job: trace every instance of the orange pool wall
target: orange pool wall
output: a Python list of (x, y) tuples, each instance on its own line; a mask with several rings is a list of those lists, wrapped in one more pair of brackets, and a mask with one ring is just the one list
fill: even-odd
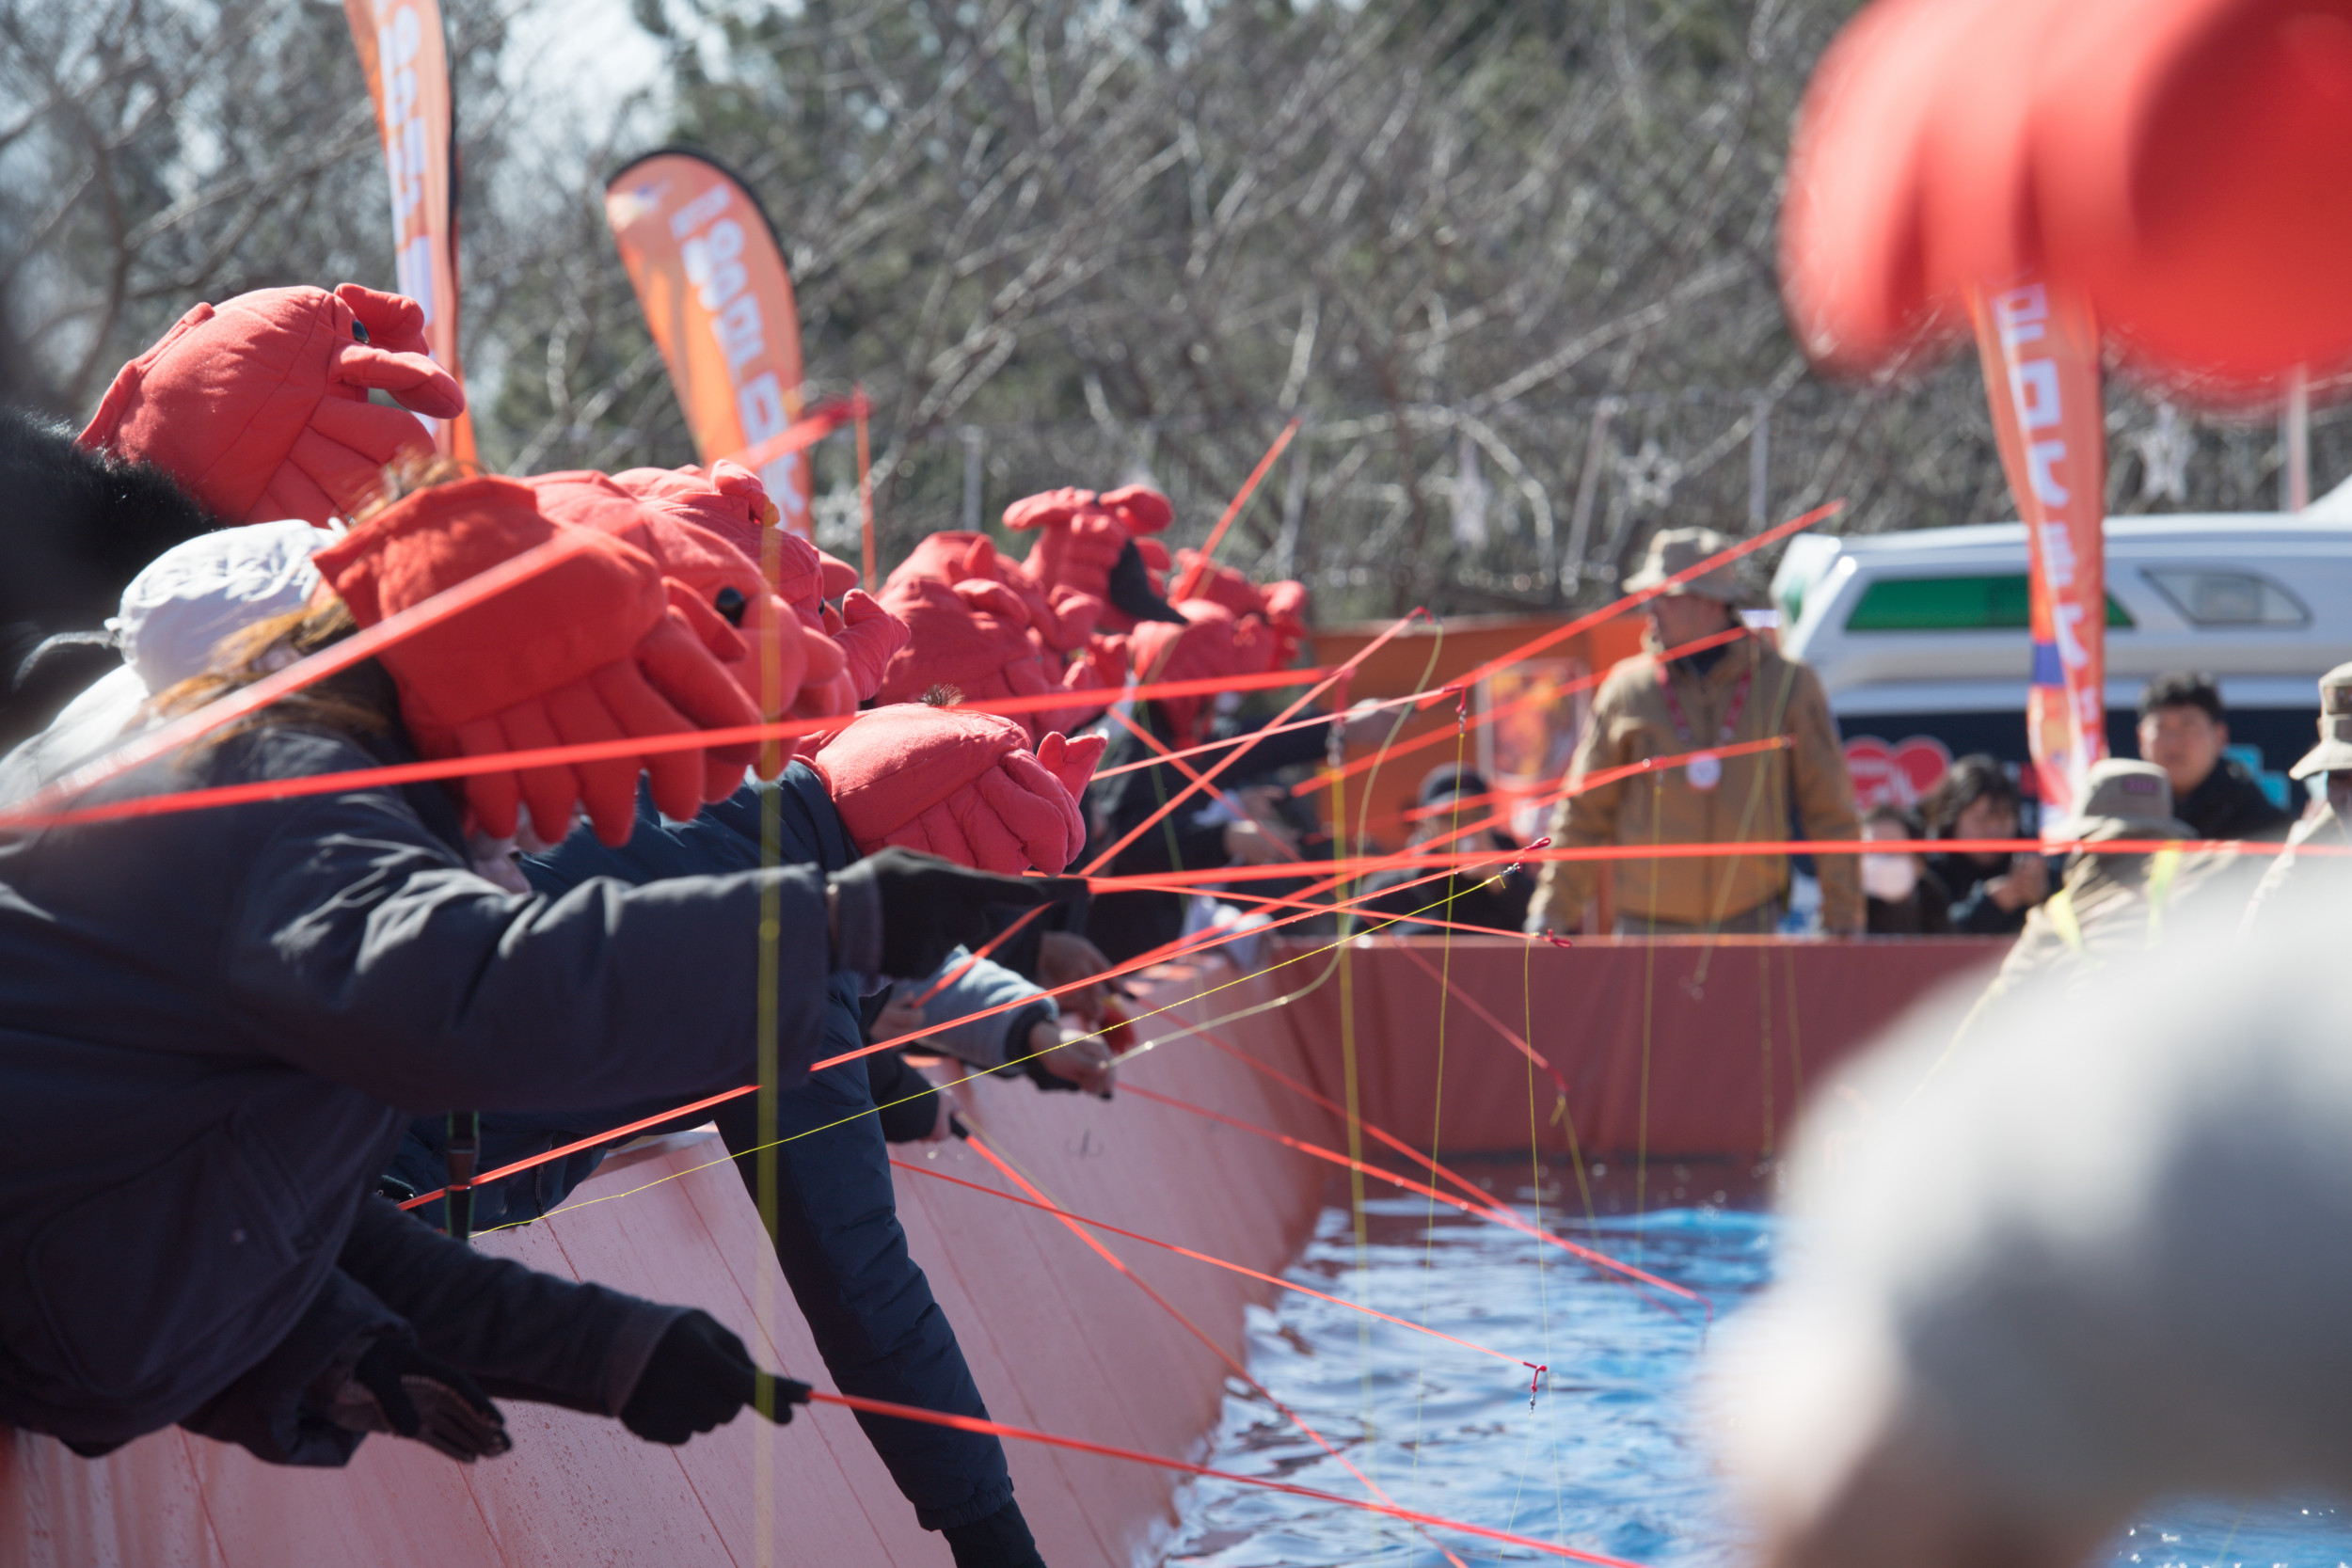
[[(412, 1443), (376, 1437), (344, 1471), (288, 1471), (172, 1430), (85, 1462), (48, 1438), (0, 1430), (0, 1567), (376, 1568), (587, 1568), (591, 1565), (946, 1564), (945, 1544), (921, 1530), (847, 1413), (820, 1408), (773, 1430), (748, 1417), (675, 1451), (640, 1443), (612, 1423), (536, 1406), (508, 1405), (515, 1453), (469, 1469)], [(1778, 1147), (1802, 1089), (1817, 1095), (1871, 1033), (1924, 990), (1982, 970), (1999, 949), (1984, 943), (1584, 944), (1570, 952), (1486, 939), (1420, 946), (1420, 956), (1554, 1061), (1569, 1086), (1565, 1113), (1548, 1075), (1535, 1074), (1536, 1143), (1550, 1157), (1565, 1152), (1570, 1118), (1586, 1154), (1620, 1149), (1749, 1158)], [(992, 1412), (1004, 1420), (1179, 1457), (1200, 1457), (1224, 1398), (1224, 1369), (1215, 1355), (1049, 1216), (902, 1171), (898, 1195), (912, 1245), (958, 1329)], [(1266, 1140), (1133, 1096), (1108, 1103), (989, 1080), (972, 1085), (972, 1120), (1029, 1177), (1066, 1207), (1265, 1272), (1295, 1258), (1326, 1195), (1328, 1167)], [(707, 1308), (776, 1367), (828, 1386), (739, 1181), (707, 1138), (616, 1159), (553, 1218), (480, 1243), (548, 1271)], [(1267, 956), (1298, 961), (1184, 1003), (1236, 974), (1219, 962), (1157, 976), (1144, 1004), (1178, 1009), (1141, 1027), (1157, 1043), (1125, 1069), (1131, 1081), (1327, 1147), (1342, 1130), (1314, 1104), (1177, 1027), (1179, 1018), (1338, 1100), (1345, 1093), (1339, 980), (1329, 956), (1302, 943)], [(1527, 1150), (1531, 1102), (1526, 1059), (1392, 942), (1370, 942), (1348, 954), (1362, 1114), (1403, 1137), (1454, 1152)], [(1059, 1567), (1154, 1562), (1176, 1517), (1168, 1473), (1015, 1443), (1009, 1446), (1017, 1489), (1047, 1560)], [(1245, 1307), (1269, 1288), (1115, 1237), (1104, 1241), (1231, 1354), (1241, 1354)], [(1006, 1184), (970, 1150), (951, 1145), (927, 1164), (993, 1188)]]

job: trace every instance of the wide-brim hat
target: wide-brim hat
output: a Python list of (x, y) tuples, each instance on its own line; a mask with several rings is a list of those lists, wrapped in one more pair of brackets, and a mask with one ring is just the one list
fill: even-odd
[(2111, 758), (2095, 763), (2087, 775), (2082, 803), (2073, 818), (2064, 825), (2063, 836), (2091, 842), (2136, 838), (2195, 838), (2196, 831), (2175, 817), (2169, 778), (2160, 768), (2143, 761)]
[(2290, 768), (2290, 777), (2298, 780), (2316, 774), (2339, 770), (2352, 771), (2352, 662), (2332, 668), (2319, 682), (2323, 710), (2318, 721), (2319, 743)]
[[(1628, 592), (1640, 592), (1660, 587), (1706, 560), (1733, 547), (1735, 540), (1711, 529), (1695, 528), (1663, 529), (1652, 537), (1645, 562), (1624, 584)], [(1735, 563), (1726, 563), (1706, 573), (1664, 588), (1666, 596), (1700, 596), (1737, 606), (1755, 603), (1755, 595), (1741, 579)]]

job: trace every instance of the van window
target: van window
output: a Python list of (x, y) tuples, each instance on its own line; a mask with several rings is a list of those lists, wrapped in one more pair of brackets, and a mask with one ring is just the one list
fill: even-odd
[[(2027, 576), (2021, 574), (1885, 578), (1870, 584), (1845, 624), (1848, 632), (2026, 629), (2029, 625), (2029, 591)], [(2106, 625), (2112, 628), (2130, 628), (2135, 622), (2111, 594), (2106, 598)]]
[(2301, 626), (2309, 624), (2310, 612), (2288, 590), (2267, 578), (2247, 572), (2189, 568), (2150, 569), (2144, 575), (2193, 624), (2203, 626)]

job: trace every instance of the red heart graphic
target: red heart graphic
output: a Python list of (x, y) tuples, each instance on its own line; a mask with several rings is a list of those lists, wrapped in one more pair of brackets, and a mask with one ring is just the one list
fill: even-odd
[(1907, 810), (1912, 809), (1951, 766), (1951, 752), (1939, 739), (1915, 735), (1894, 745), (1875, 736), (1856, 736), (1845, 741), (1844, 752), (1858, 810), (1866, 811), (1883, 802)]

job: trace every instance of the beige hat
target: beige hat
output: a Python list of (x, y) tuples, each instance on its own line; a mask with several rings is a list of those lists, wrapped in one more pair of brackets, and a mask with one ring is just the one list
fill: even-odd
[[(1662, 529), (1651, 538), (1646, 560), (1624, 586), (1630, 593), (1656, 587), (1706, 560), (1734, 546), (1735, 539), (1707, 528)], [(1668, 595), (1696, 595), (1736, 605), (1752, 603), (1752, 595), (1738, 575), (1736, 563), (1727, 563), (1665, 590)]]
[(2174, 817), (2171, 790), (2164, 769), (2144, 761), (2111, 758), (2093, 764), (2087, 776), (2083, 800), (2065, 836), (2090, 841), (2155, 837), (2194, 838), (2194, 830)]
[(2290, 768), (2290, 777), (2297, 780), (2318, 773), (2339, 770), (2352, 770), (2352, 662), (2333, 668), (2319, 679), (2322, 711), (2318, 722), (2319, 743)]

